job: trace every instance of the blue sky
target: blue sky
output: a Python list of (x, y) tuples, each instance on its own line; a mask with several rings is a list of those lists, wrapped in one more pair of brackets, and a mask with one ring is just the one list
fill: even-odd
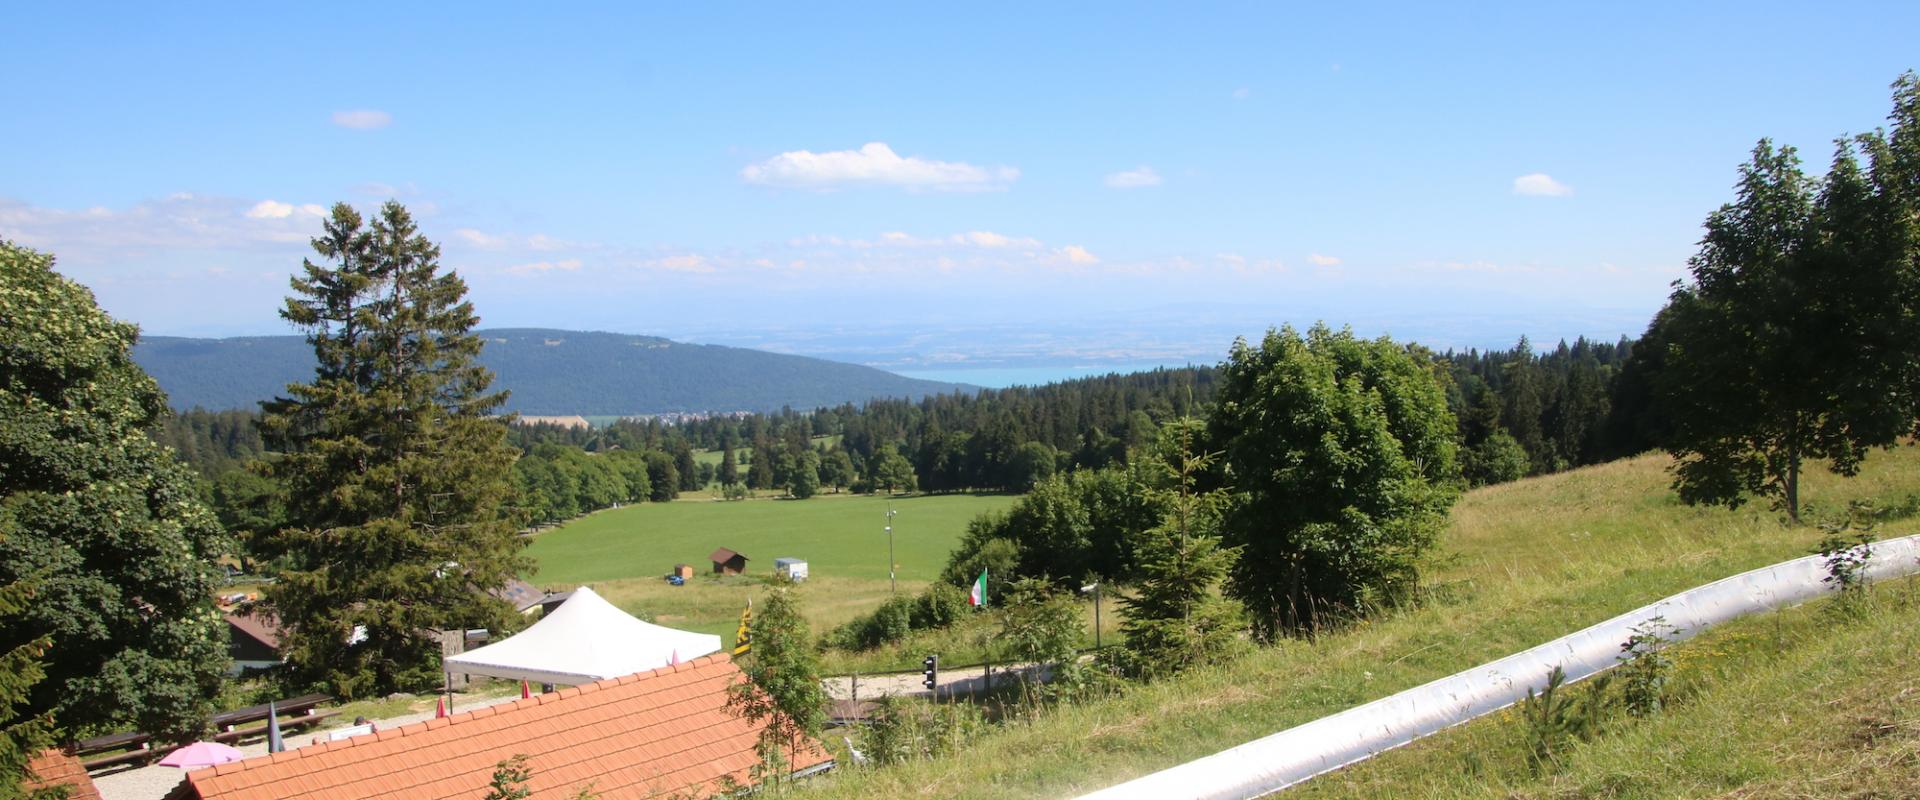
[(287, 333), (275, 313), (324, 205), (400, 199), (468, 280), (485, 324), (596, 328), (805, 351), (858, 350), (851, 340), (968, 354), (967, 324), (992, 328), (972, 343), (1055, 336), (1083, 358), (1141, 356), (1141, 351), (1092, 353), (1137, 318), (1164, 325), (1166, 345), (1222, 354), (1232, 333), (1319, 319), (1457, 346), (1639, 332), (1691, 255), (1704, 215), (1729, 198), (1736, 167), (1760, 136), (1799, 146), (1818, 171), (1834, 137), (1881, 124), (1892, 79), (1919, 64), (1920, 4), (1850, 5), (1844, 14), (1794, 5), (1673, 3), (1541, 8), (1542, 4), (1037, 4), (588, 7), (328, 3), (299, 8), (46, 4), (8, 9), (0, 148), (0, 234), (58, 254), (62, 271), (94, 288), (107, 309), (157, 335)]

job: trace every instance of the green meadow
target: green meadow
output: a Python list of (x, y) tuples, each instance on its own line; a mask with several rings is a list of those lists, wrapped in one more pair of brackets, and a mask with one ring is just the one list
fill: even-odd
[[(526, 551), (539, 567), (528, 579), (542, 588), (563, 589), (585, 584), (624, 609), (665, 625), (722, 635), (729, 642), (748, 598), (766, 591), (776, 558), (793, 557), (808, 560), (811, 578), (796, 589), (817, 632), (876, 607), (889, 593), (887, 515), (890, 504), (895, 513), (893, 542), (900, 593), (917, 593), (937, 575), (970, 520), (981, 513), (1008, 508), (1017, 498), (1009, 495), (947, 495), (886, 498), (872, 495), (825, 494), (806, 500), (755, 499), (731, 502), (700, 499), (641, 504), (592, 514), (538, 535)], [(714, 576), (707, 556), (722, 546), (749, 557), (746, 576)], [(678, 562), (693, 565), (697, 577), (685, 586), (671, 587), (664, 578)]]

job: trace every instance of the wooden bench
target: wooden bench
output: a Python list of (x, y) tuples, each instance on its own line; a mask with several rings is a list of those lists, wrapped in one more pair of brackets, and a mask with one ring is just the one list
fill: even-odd
[[(152, 749), (152, 735), (136, 731), (91, 738), (75, 743), (75, 753), (89, 771), (107, 767), (148, 762), (160, 754)], [(269, 728), (266, 724), (269, 706), (263, 704), (214, 714), (210, 721), (217, 732), (211, 740), (227, 743), (254, 736), (264, 736)], [(337, 715), (338, 711), (319, 711), (316, 707), (333, 699), (326, 694), (309, 694), (272, 703), (274, 709), (280, 716), (280, 726), (284, 729), (300, 729), (315, 725)], [(263, 723), (242, 730), (241, 725), (254, 722)]]
[[(329, 710), (321, 711), (310, 710), (306, 713), (282, 718), (278, 722), (283, 731), (296, 730), (312, 726), (338, 715), (338, 711)], [(230, 744), (243, 739), (267, 735), (270, 726), (263, 722), (246, 728), (231, 727), (212, 736), (213, 741)]]
[[(231, 730), (242, 724), (265, 720), (268, 714), (269, 704), (260, 704), (215, 714), (211, 719), (212, 726), (222, 732)], [(298, 715), (312, 712), (317, 706), (330, 700), (330, 696), (323, 694), (309, 694), (298, 697), (277, 701), (272, 704), (276, 712), (282, 715)]]
[[(123, 764), (146, 762), (156, 755), (151, 748), (152, 735), (140, 732), (128, 732), (86, 739), (75, 744), (75, 755), (81, 758), (83, 767), (90, 770)], [(119, 752), (128, 748), (134, 749)]]

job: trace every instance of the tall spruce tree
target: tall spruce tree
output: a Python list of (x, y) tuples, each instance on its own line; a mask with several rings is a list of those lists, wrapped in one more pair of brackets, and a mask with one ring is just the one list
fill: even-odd
[(506, 423), (489, 415), (505, 400), (505, 393), (487, 391), (493, 375), (476, 362), (483, 343), (471, 333), (477, 319), (458, 274), (439, 269), (439, 248), (419, 234), (405, 208), (389, 201), (369, 225), (348, 205), (336, 204), (313, 246), (323, 263), (306, 262), (281, 315), (306, 333), (319, 361), (313, 382), (288, 386), (288, 396), (266, 404), (261, 428), (278, 452), (268, 471), (285, 485), (289, 526), (263, 539), (285, 567), (264, 598), (288, 629), (282, 649), (302, 677), (343, 697), (362, 697), (438, 684), (436, 629), (507, 626), (512, 609), (487, 593), (527, 566), (507, 503), (515, 451), (506, 444)]
[(732, 485), (739, 481), (738, 467), (736, 462), (732, 440), (728, 437), (722, 440), (722, 447), (723, 453), (716, 477), (717, 481), (724, 487)]
[(230, 541), (198, 498), (189, 469), (149, 436), (165, 411), (165, 396), (130, 356), (137, 330), (103, 313), (88, 290), (54, 272), (52, 257), (0, 240), (0, 587), (25, 580), (38, 584), (33, 602), (17, 614), (0, 618), (0, 652), (10, 652), (27, 643), (50, 639), (45, 679), (29, 688), (23, 716), (52, 716), (55, 727), (69, 734), (130, 725), (171, 740), (188, 740), (201, 731), (227, 669), (225, 627), (211, 605), (219, 579), (214, 560), (231, 551)]

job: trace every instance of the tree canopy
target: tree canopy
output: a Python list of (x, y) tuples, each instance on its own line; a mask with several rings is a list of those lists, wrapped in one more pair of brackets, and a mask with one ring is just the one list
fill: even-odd
[(218, 579), (214, 561), (230, 550), (229, 539), (195, 494), (192, 474), (151, 436), (165, 410), (165, 397), (130, 357), (137, 330), (104, 314), (89, 291), (55, 273), (51, 256), (0, 241), (0, 410), (0, 586), (29, 582), (38, 588), (21, 612), (0, 618), (0, 652), (47, 640), (46, 678), (29, 688), (23, 715), (51, 714), (55, 725), (68, 734), (129, 725), (178, 741), (199, 734), (224, 679), (227, 662), (224, 627), (211, 605)]
[(1794, 149), (1761, 140), (1742, 169), (1736, 199), (1709, 216), (1700, 250), (1689, 264), (1692, 280), (1676, 289), (1663, 316), (1666, 349), (1658, 387), (1671, 424), (1669, 448), (1676, 456), (1675, 487), (1686, 502), (1738, 505), (1751, 493), (1771, 498), (1796, 521), (1801, 507), (1800, 478), (1804, 462), (1821, 458), (1834, 473), (1852, 475), (1872, 448), (1889, 446), (1914, 428), (1920, 360), (1920, 209), (1920, 124), (1920, 92), (1911, 73), (1896, 85), (1894, 129), (1839, 141), (1825, 179), (1808, 178)]
[(1447, 406), (1437, 367), (1428, 353), (1383, 339), (1368, 341), (1317, 325), (1304, 338), (1290, 328), (1269, 332), (1257, 346), (1237, 341), (1224, 368), (1218, 404), (1209, 422), (1210, 448), (1220, 451), (1235, 491), (1225, 527), (1225, 543), (1241, 550), (1228, 590), (1247, 607), (1255, 634), (1263, 638), (1291, 631), (1309, 631), (1326, 621), (1401, 599), (1416, 585), (1419, 558), (1431, 547), (1459, 490), (1454, 418)]

